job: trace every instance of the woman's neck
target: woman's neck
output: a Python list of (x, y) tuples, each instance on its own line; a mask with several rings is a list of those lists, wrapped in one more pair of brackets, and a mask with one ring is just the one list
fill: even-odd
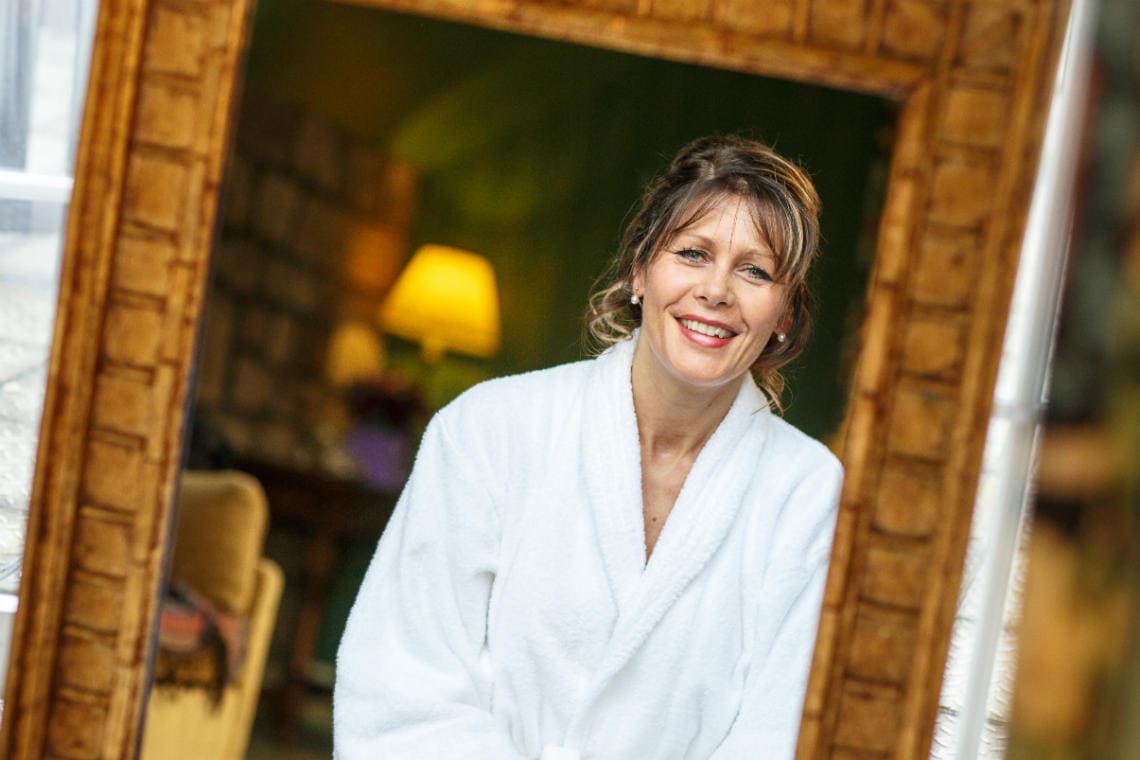
[(643, 455), (694, 458), (723, 419), (736, 398), (742, 379), (714, 388), (693, 387), (649, 369), (635, 361), (631, 370), (634, 405)]

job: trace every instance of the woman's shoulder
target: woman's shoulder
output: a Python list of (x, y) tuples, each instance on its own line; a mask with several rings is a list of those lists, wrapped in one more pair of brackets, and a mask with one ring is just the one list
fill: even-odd
[(565, 439), (566, 431), (574, 426), (572, 410), (586, 394), (589, 361), (570, 364), (491, 379), (473, 386), (439, 411), (429, 425), (437, 439), (462, 452), (465, 461), (472, 462), (492, 492), (517, 479), (518, 474), (542, 465), (543, 459)]
[(841, 477), (843, 473), (842, 463), (825, 444), (805, 433), (778, 415), (769, 414), (767, 422), (772, 449), (781, 453), (780, 459), (784, 462), (784, 467), (792, 467), (805, 474), (812, 472), (823, 472), (834, 473)]
[(548, 418), (554, 409), (563, 408), (585, 388), (591, 360), (583, 360), (562, 365), (494, 378), (480, 383), (468, 389), (438, 412), (436, 417), (449, 427), (465, 430), (489, 430), (505, 426), (516, 429), (529, 426)]
[(769, 418), (767, 444), (753, 484), (754, 501), (751, 516), (752, 529), (759, 532), (755, 539), (757, 545), (765, 545), (764, 535), (779, 535), (779, 539), (765, 559), (765, 567), (802, 568), (814, 565), (830, 551), (844, 473), (839, 459), (823, 444), (773, 413)]

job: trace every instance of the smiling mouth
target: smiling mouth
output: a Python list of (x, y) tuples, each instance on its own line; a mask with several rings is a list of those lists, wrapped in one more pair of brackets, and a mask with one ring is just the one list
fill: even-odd
[(697, 320), (683, 318), (678, 321), (687, 329), (700, 334), (721, 339), (728, 339), (733, 337), (737, 334), (723, 327), (711, 325)]

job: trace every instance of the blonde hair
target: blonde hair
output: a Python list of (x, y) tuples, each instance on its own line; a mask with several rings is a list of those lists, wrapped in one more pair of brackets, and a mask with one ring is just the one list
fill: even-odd
[(820, 201), (812, 182), (803, 170), (762, 143), (733, 136), (711, 136), (695, 140), (681, 149), (665, 173), (647, 185), (638, 210), (624, 232), (620, 250), (589, 296), (585, 322), (587, 344), (596, 352), (629, 337), (641, 323), (641, 307), (630, 302), (632, 280), (674, 236), (698, 220), (714, 205), (726, 197), (739, 197), (749, 202), (757, 228), (777, 257), (775, 280), (785, 286), (792, 325), (782, 343), (773, 336), (750, 369), (777, 411), (782, 411), (780, 398), (785, 382), (779, 370), (805, 350), (811, 323), (806, 275), (818, 251)]

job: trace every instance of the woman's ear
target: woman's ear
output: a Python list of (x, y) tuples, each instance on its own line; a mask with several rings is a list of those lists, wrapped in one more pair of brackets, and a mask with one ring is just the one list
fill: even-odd
[(630, 287), (631, 293), (639, 296), (643, 294), (645, 286), (643, 270), (639, 267), (634, 269), (630, 282)]
[(776, 324), (774, 332), (783, 335), (788, 335), (791, 331), (795, 324), (793, 308), (790, 306), (785, 309), (783, 314)]

